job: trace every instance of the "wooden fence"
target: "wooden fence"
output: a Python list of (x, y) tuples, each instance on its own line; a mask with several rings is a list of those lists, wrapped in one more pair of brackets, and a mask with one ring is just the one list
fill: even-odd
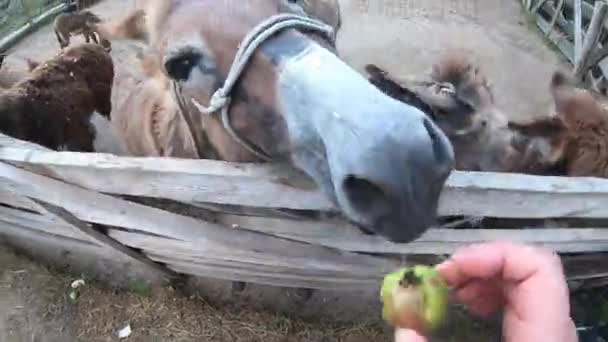
[(608, 13), (608, 3), (604, 0), (522, 0), (524, 6), (544, 35), (565, 57), (574, 67), (573, 73), (577, 80), (588, 87), (604, 95), (608, 95), (608, 42), (608, 24), (606, 20)]
[(49, 10), (60, 5), (65, 5), (68, 3), (64, 0), (0, 0), (0, 39), (1, 39), (29, 24), (31, 24), (40, 16)]
[[(384, 273), (407, 262), (435, 262), (464, 244), (501, 239), (545, 245), (563, 254), (569, 276), (574, 279), (600, 278), (606, 276), (608, 269), (604, 252), (608, 252), (608, 229), (596, 227), (579, 228), (491, 229), (431, 229), (418, 240), (408, 244), (395, 244), (374, 236), (365, 235), (341, 219), (330, 202), (311, 186), (308, 179), (284, 165), (234, 164), (216, 161), (157, 158), (131, 158), (108, 155), (49, 151), (39, 146), (0, 135), (0, 236), (53, 241), (71, 249), (98, 251), (107, 247), (172, 275), (183, 274), (279, 286), (318, 289), (352, 289), (376, 286)], [(441, 199), (440, 212), (442, 216), (460, 215), (481, 217), (542, 219), (560, 217), (594, 219), (608, 219), (608, 180), (580, 178), (538, 177), (521, 175), (455, 172), (450, 178)]]

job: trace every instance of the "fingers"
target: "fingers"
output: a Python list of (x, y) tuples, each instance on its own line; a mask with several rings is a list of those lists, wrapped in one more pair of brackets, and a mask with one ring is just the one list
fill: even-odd
[(472, 313), (485, 318), (488, 318), (494, 314), (504, 306), (504, 297), (502, 291), (502, 287), (494, 281), (476, 280), (468, 283), (456, 291), (454, 296), (456, 301), (466, 306)]
[[(556, 254), (537, 247), (504, 243), (488, 243), (467, 247), (455, 253), (452, 258), (437, 268), (451, 287), (455, 288), (456, 299), (466, 305), (475, 313), (484, 315), (492, 313), (503, 306), (500, 300), (504, 298), (506, 311), (505, 326), (517, 327), (516, 331), (526, 330), (530, 333), (541, 328), (550, 331), (564, 326), (570, 319), (569, 294), (561, 260)], [(491, 298), (500, 299), (495, 301)]]
[(412, 330), (401, 329), (397, 329), (395, 332), (395, 342), (427, 342), (427, 339), (419, 334)]
[(462, 249), (453, 255), (451, 259), (439, 266), (439, 271), (450, 285), (457, 288), (472, 279), (483, 279), (500, 278), (507, 281), (520, 282), (531, 277), (536, 271), (556, 277), (563, 277), (563, 271), (560, 260), (555, 254), (540, 248), (523, 245), (515, 245), (510, 243), (496, 242), (469, 246)]
[(459, 288), (472, 279), (490, 279), (499, 276), (502, 272), (505, 259), (505, 249), (504, 244), (496, 243), (490, 243), (486, 244), (472, 245), (459, 250), (446, 262), (438, 268), (444, 278), (452, 287)]

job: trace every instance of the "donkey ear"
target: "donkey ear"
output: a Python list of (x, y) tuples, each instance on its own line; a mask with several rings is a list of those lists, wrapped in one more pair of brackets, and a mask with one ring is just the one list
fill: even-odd
[(529, 137), (537, 136), (546, 137), (550, 137), (558, 135), (567, 129), (565, 122), (560, 116), (551, 116), (547, 117), (537, 118), (527, 122), (519, 122), (511, 121), (508, 123), (508, 127), (513, 130)]
[(339, 2), (338, 0), (281, 0), (281, 9), (288, 12), (307, 15), (323, 22), (333, 27), (336, 32), (341, 28), (341, 12)]

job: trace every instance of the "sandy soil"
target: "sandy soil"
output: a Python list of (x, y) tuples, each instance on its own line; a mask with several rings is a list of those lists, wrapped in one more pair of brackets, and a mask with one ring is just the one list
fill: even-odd
[[(37, 264), (0, 245), (0, 342), (99, 342), (118, 341), (117, 332), (129, 325), (133, 332), (126, 341), (137, 342), (168, 342), (175, 341), (228, 342), (237, 341), (292, 342), (348, 341), (353, 342), (390, 341), (390, 333), (380, 325), (348, 324), (326, 324), (319, 322), (305, 322), (264, 312), (228, 307), (214, 307), (198, 296), (186, 296), (170, 287), (151, 289), (142, 283), (134, 282), (130, 285), (130, 291), (117, 291), (90, 280), (86, 276), (63, 273)], [(79, 288), (77, 300), (70, 300), (71, 283), (78, 279), (85, 279), (86, 286)]]
[[(131, 292), (120, 292), (95, 284), (85, 286), (79, 299), (74, 303), (67, 299), (68, 286), (76, 276), (56, 272), (17, 257), (10, 252), (0, 250), (0, 341), (70, 342), (75, 341), (115, 341), (117, 330), (130, 323), (134, 332), (129, 341), (391, 341), (391, 335), (384, 327), (376, 325), (330, 325), (317, 322), (305, 322), (271, 314), (227, 307), (216, 308), (197, 297), (187, 297), (167, 288), (150, 290), (135, 283)], [(459, 47), (471, 50), (495, 85), (500, 106), (512, 117), (543, 114), (550, 110), (550, 100), (547, 88), (551, 72), (561, 65), (559, 58), (542, 40), (520, 11), (520, 0), (342, 0), (343, 28), (339, 35), (338, 49), (346, 61), (359, 70), (367, 63), (375, 63), (400, 76), (415, 76), (428, 72), (435, 55), (446, 47)], [(11, 51), (4, 72), (14, 75), (25, 70), (24, 56), (39, 61), (50, 57), (59, 50), (49, 25), (29, 36)], [(134, 2), (121, 0), (107, 0), (94, 7), (94, 11), (106, 19), (124, 13)], [(117, 65), (129, 67), (135, 54), (131, 45), (118, 42), (113, 44), (112, 54)], [(98, 147), (101, 152), (121, 153), (119, 148), (105, 122), (106, 130)], [(491, 339), (482, 339), (461, 339), (470, 341)]]

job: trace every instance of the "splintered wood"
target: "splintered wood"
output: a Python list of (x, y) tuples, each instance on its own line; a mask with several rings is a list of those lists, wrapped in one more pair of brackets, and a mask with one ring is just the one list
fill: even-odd
[[(484, 227), (473, 229), (432, 228), (416, 241), (405, 244), (393, 243), (379, 237), (367, 235), (341, 218), (332, 204), (298, 172), (281, 165), (235, 164), (215, 161), (160, 158), (131, 158), (108, 155), (50, 151), (35, 145), (0, 135), (0, 236), (37, 237), (37, 242), (88, 250), (95, 256), (103, 249), (111, 249), (130, 259), (150, 265), (172, 277), (177, 273), (279, 286), (321, 289), (352, 289), (374, 287), (384, 274), (414, 257), (436, 262), (463, 245), (487, 241), (506, 240), (543, 245), (561, 253), (568, 262), (569, 275), (578, 279), (595, 278), (608, 272), (602, 253), (608, 252), (608, 228), (600, 224), (566, 228), (548, 225), (528, 229), (524, 224), (503, 229)], [(608, 179), (544, 177), (511, 174), (454, 172), (448, 181), (440, 201), (439, 216), (489, 217), (498, 220), (575, 218), (608, 222)], [(172, 205), (149, 205), (153, 200)]]

